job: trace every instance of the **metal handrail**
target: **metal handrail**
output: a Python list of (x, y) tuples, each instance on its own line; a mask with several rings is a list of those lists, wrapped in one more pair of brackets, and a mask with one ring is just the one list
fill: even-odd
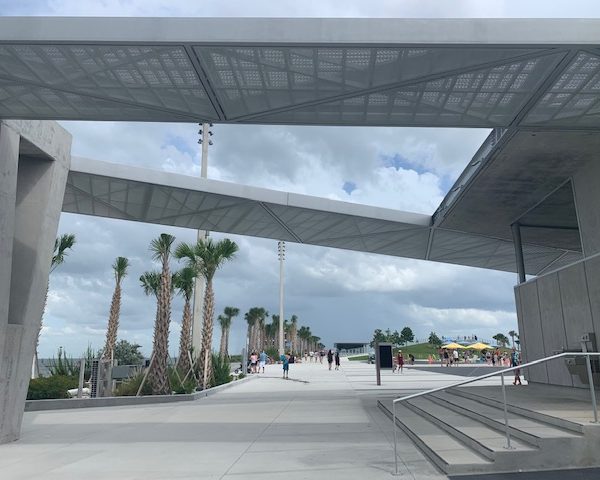
[(598, 423), (598, 413), (591, 366), (590, 357), (600, 357), (600, 352), (586, 352), (584, 346), (584, 351), (580, 352), (566, 352), (542, 358), (516, 366), (507, 368), (501, 370), (451, 384), (446, 386), (440, 387), (394, 399), (393, 403), (394, 454), (395, 458), (395, 475), (398, 475), (397, 445), (396, 404), (404, 401), (452, 388), (464, 385), (495, 376), (500, 375), (501, 379), (503, 398), (505, 429), (507, 444), (504, 448), (512, 449), (510, 442), (510, 434), (508, 422), (506, 395), (504, 379), (504, 374), (513, 371), (550, 361), (558, 358), (583, 356), (586, 357), (587, 370), (594, 416), (594, 423)]

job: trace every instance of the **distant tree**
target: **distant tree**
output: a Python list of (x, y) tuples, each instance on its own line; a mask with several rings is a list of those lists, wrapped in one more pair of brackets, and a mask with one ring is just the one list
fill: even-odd
[(140, 351), (141, 346), (138, 344), (131, 343), (126, 340), (119, 340), (115, 345), (113, 353), (114, 359), (117, 360), (119, 365), (138, 365), (142, 363), (144, 359), (143, 355)]
[(504, 347), (509, 343), (509, 339), (503, 334), (502, 333), (498, 333), (492, 337), (495, 341), (496, 339), (497, 344), (502, 346)]
[(370, 347), (374, 347), (376, 343), (386, 342), (387, 339), (385, 334), (383, 333), (381, 329), (376, 329), (374, 332), (373, 339), (370, 343)]
[(515, 336), (518, 336), (517, 332), (513, 330), (512, 330), (508, 332), (508, 333), (512, 340), (512, 344), (514, 348), (515, 345)]
[(396, 346), (400, 346), (404, 343), (400, 335), (396, 329), (390, 336), (388, 340), (392, 345)]
[(411, 328), (409, 327), (404, 327), (401, 331), (400, 333), (400, 337), (403, 343), (408, 343), (413, 341), (414, 339), (414, 335)]
[(435, 347), (439, 347), (438, 348), (442, 345), (442, 343), (441, 339), (437, 336), (435, 332), (432, 331), (429, 336), (428, 341), (429, 344)]
[(222, 329), (220, 346), (219, 355), (223, 360), (229, 358), (228, 350), (230, 329), (233, 317), (237, 316), (239, 313), (239, 308), (227, 306), (224, 309), (224, 315), (219, 315), (218, 320)]

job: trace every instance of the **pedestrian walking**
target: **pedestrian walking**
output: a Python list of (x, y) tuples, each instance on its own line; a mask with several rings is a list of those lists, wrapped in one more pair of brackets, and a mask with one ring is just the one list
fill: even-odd
[(336, 349), (335, 355), (335, 359), (334, 357), (335, 363), (335, 370), (339, 370), (340, 364), (340, 360), (339, 353)]
[(265, 366), (267, 359), (267, 355), (263, 348), (259, 356), (259, 366), (258, 370), (260, 374), (260, 370), (262, 369), (262, 373), (266, 372), (265, 371)]
[(251, 368), (251, 372), (253, 373), (257, 373), (257, 368), (258, 356), (255, 351), (253, 351), (250, 357)]
[(289, 376), (289, 355), (283, 353), (280, 357), (281, 362), (282, 360), (283, 370), (283, 378), (288, 380)]
[(454, 364), (458, 366), (459, 358), (459, 354), (457, 349), (456, 348), (453, 352), (453, 360)]
[(332, 369), (333, 359), (333, 354), (331, 350), (332, 349), (330, 349), (327, 354), (327, 358), (329, 369), (330, 370)]
[[(512, 367), (516, 367), (520, 365), (521, 363), (520, 355), (519, 354), (513, 346), (511, 356), (511, 365)], [(520, 368), (514, 370), (515, 375), (514, 376), (513, 385), (522, 385), (520, 377)]]
[(404, 359), (403, 355), (401, 350), (399, 350), (397, 355), (396, 364), (397, 370), (399, 373), (403, 373)]

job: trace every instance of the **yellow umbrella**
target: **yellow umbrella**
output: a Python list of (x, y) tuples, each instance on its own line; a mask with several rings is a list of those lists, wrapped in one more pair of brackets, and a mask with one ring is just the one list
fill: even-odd
[(480, 342), (476, 343), (475, 343), (464, 348), (478, 350), (490, 349), (494, 348), (489, 345)]
[(451, 344), (443, 345), (442, 348), (451, 349), (464, 349), (465, 347), (457, 343), (449, 343)]

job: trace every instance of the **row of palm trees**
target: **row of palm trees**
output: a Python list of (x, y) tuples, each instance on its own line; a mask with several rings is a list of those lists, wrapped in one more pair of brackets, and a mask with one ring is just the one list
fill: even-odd
[[(150, 248), (153, 259), (161, 265), (160, 271), (147, 271), (140, 276), (140, 283), (146, 294), (155, 298), (156, 304), (153, 344), (148, 377), (154, 394), (168, 394), (172, 391), (169, 379), (169, 365), (168, 342), (171, 317), (171, 304), (175, 291), (182, 295), (184, 303), (177, 368), (186, 376), (196, 365), (202, 374), (199, 383), (202, 388), (208, 388), (212, 374), (212, 342), (214, 318), (214, 297), (213, 280), (217, 270), (227, 261), (233, 258), (238, 249), (237, 244), (229, 239), (217, 241), (200, 239), (196, 244), (180, 243), (173, 252), (174, 236), (164, 233), (151, 241)], [(123, 257), (118, 257), (113, 265), (115, 284), (111, 305), (103, 357), (106, 361), (112, 359), (117, 337), (121, 299), (121, 283), (127, 272), (129, 261)], [(192, 357), (191, 334), (192, 321), (191, 304), (195, 281), (198, 276), (203, 277), (206, 283), (203, 310), (203, 327), (201, 348), (195, 360)], [(172, 273), (170, 264), (173, 256), (186, 264), (181, 270)]]
[[(186, 377), (196, 366), (201, 374), (199, 384), (203, 389), (210, 385), (212, 370), (212, 342), (214, 322), (214, 298), (213, 279), (218, 269), (226, 262), (232, 259), (238, 250), (237, 244), (227, 238), (216, 242), (211, 239), (201, 239), (195, 244), (180, 243), (173, 252), (174, 236), (164, 233), (151, 241), (150, 248), (153, 259), (161, 265), (160, 271), (148, 271), (139, 276), (140, 283), (146, 295), (156, 298), (156, 308), (153, 342), (149, 378), (154, 394), (168, 394), (172, 391), (169, 382), (168, 340), (171, 315), (171, 304), (175, 291), (183, 297), (184, 303), (177, 367)], [(107, 361), (112, 361), (117, 340), (122, 296), (121, 286), (130, 266), (129, 259), (118, 256), (112, 266), (115, 283), (110, 309), (105, 343), (101, 357)], [(253, 307), (244, 316), (248, 326), (249, 347), (253, 350), (276, 348), (280, 320), (278, 315), (271, 315), (271, 322), (267, 323), (269, 312), (261, 307)], [(320, 338), (313, 335), (309, 326), (298, 327), (298, 317), (293, 314), (290, 320), (284, 320), (284, 329), (293, 353), (321, 349)], [(191, 332), (192, 328), (192, 300), (196, 277), (203, 277), (206, 285), (204, 298), (202, 342), (200, 352), (192, 352)], [(229, 334), (233, 318), (239, 315), (239, 308), (225, 307), (224, 312), (218, 318), (221, 328), (221, 340), (219, 354), (222, 360), (228, 359)], [(52, 259), (51, 272), (63, 262), (68, 251), (75, 243), (75, 235), (66, 234), (56, 239), (54, 255)], [(172, 273), (170, 263), (173, 256), (184, 263), (184, 267)]]
[[(265, 349), (277, 348), (280, 317), (276, 314), (271, 315), (271, 323), (266, 323), (269, 316), (268, 311), (262, 307), (252, 307), (244, 316), (248, 326), (247, 339), (248, 337), (249, 350), (259, 351)], [(320, 349), (320, 337), (314, 336), (309, 327), (305, 326), (298, 328), (298, 316), (292, 315), (290, 320), (284, 319), (284, 328), (285, 336), (290, 345), (290, 349), (292, 353), (297, 354), (310, 350), (314, 351)]]

